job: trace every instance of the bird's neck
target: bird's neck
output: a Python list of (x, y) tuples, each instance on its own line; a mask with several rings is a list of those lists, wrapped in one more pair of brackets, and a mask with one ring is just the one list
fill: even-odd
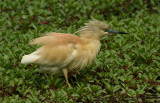
[(90, 32), (84, 31), (80, 33), (80, 37), (85, 38), (96, 40), (100, 40), (100, 36), (97, 34), (93, 32)]
[(95, 58), (98, 53), (100, 49), (100, 47), (101, 45), (99, 40), (94, 39), (90, 39), (90, 43), (89, 41), (88, 45), (86, 45), (86, 50), (87, 48), (88, 53), (86, 57), (88, 56), (88, 57), (90, 61), (90, 62)]

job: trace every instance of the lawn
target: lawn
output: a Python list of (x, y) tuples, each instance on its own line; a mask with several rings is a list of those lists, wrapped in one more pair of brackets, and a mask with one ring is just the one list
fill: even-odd
[[(93, 0), (69, 0), (71, 1), (63, 0), (2, 0), (0, 3), (0, 78), (0, 103), (38, 103), (42, 102), (49, 103), (55, 102), (60, 103), (67, 102), (72, 103), (76, 102), (93, 103), (135, 103), (133, 102), (139, 103), (160, 102), (160, 14), (160, 2), (157, 0)], [(108, 23), (112, 29), (119, 30), (129, 33), (128, 35), (113, 34), (103, 38), (101, 41), (102, 45), (99, 53), (93, 63), (86, 68), (80, 71), (74, 71), (69, 74), (69, 81), (72, 86), (71, 88), (67, 87), (65, 80), (63, 75), (53, 75), (53, 76), (39, 72), (39, 66), (34, 64), (28, 65), (24, 65), (20, 63), (23, 55), (33, 52), (38, 47), (29, 45), (29, 42), (33, 39), (41, 36), (48, 32), (74, 33), (86, 22), (93, 19), (97, 19)]]

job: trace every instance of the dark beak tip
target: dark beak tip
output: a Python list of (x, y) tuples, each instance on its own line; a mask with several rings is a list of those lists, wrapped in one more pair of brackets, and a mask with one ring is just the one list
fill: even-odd
[(121, 31), (118, 31), (111, 29), (110, 28), (107, 32), (114, 34), (129, 34)]
[(119, 34), (129, 34), (127, 33), (123, 32), (119, 32)]

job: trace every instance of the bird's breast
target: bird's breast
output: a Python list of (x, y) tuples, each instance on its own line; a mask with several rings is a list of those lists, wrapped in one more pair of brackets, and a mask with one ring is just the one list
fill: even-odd
[(92, 41), (87, 44), (83, 45), (76, 45), (76, 55), (75, 60), (74, 58), (72, 62), (69, 66), (69, 69), (77, 68), (82, 69), (86, 67), (87, 65), (91, 63), (96, 56), (99, 51), (100, 47), (100, 42), (97, 40), (93, 41)]

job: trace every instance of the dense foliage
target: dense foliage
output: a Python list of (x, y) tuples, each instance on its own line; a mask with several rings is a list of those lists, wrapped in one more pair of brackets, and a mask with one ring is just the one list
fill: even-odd
[[(118, 102), (135, 102), (139, 103), (156, 102), (160, 101), (160, 23), (160, 0), (76, 0), (13, 0), (1, 0), (0, 3), (0, 78), (0, 101), (6, 103), (12, 102), (15, 103), (25, 102), (29, 103), (50, 102), (67, 102), (71, 103), (74, 102), (109, 102), (113, 103)], [(111, 35), (102, 39), (102, 43), (101, 50), (94, 62), (85, 69), (80, 71), (74, 71), (70, 73), (69, 80), (72, 86), (71, 88), (67, 87), (63, 75), (57, 75), (51, 76), (47, 74), (39, 73), (37, 65), (22, 65), (20, 61), (23, 55), (33, 52), (37, 48), (27, 44), (31, 40), (44, 34), (51, 31), (56, 32), (73, 33), (86, 22), (94, 18), (106, 22), (111, 26), (111, 28), (124, 31), (129, 33), (129, 35)]]

